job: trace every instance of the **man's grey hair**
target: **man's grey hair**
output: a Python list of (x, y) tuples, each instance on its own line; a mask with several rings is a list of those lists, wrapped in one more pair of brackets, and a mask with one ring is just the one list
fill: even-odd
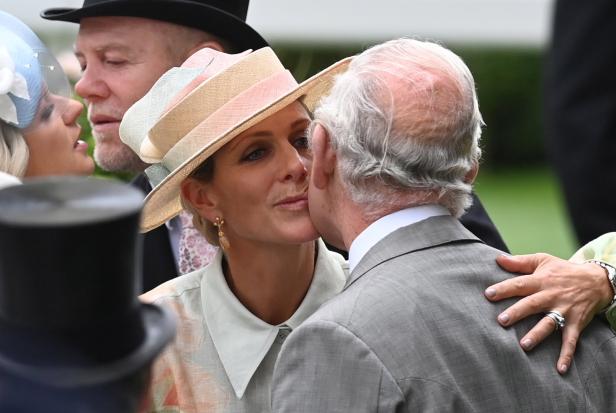
[(464, 62), (454, 53), (435, 43), (409, 39), (397, 39), (372, 47), (354, 58), (347, 72), (338, 77), (329, 96), (324, 98), (315, 112), (315, 123), (320, 123), (329, 133), (332, 146), (337, 154), (339, 174), (353, 201), (362, 206), (367, 216), (376, 218), (395, 209), (429, 203), (437, 203), (447, 207), (454, 216), (459, 217), (472, 202), (471, 194), (472, 186), (465, 178), (478, 162), (481, 154), (479, 143), (483, 123), (478, 104), (473, 77)]

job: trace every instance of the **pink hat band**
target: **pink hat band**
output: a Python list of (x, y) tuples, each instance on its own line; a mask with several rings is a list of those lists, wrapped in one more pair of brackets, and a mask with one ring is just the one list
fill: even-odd
[(209, 144), (218, 137), (233, 129), (236, 125), (249, 119), (272, 105), (282, 97), (296, 89), (298, 84), (290, 72), (285, 70), (260, 81), (231, 99), (199, 124), (180, 141), (167, 152), (161, 162), (167, 169), (172, 170), (178, 167), (191, 155), (204, 146)]

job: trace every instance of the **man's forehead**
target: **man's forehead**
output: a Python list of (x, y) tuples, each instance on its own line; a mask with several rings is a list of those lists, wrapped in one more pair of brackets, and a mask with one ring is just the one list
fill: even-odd
[(77, 43), (85, 41), (106, 39), (110, 38), (115, 39), (116, 43), (121, 43), (130, 44), (148, 37), (154, 37), (164, 35), (169, 24), (161, 21), (151, 19), (136, 17), (114, 16), (102, 16), (98, 17), (89, 17), (81, 19), (77, 39)]
[[(141, 49), (144, 43), (151, 44), (154, 39), (164, 35), (164, 29), (165, 23), (156, 20), (134, 17), (112, 16), (82, 18), (74, 47), (76, 53), (86, 50), (93, 50), (99, 52), (113, 50), (129, 52)], [(155, 40), (154, 43), (161, 43)]]

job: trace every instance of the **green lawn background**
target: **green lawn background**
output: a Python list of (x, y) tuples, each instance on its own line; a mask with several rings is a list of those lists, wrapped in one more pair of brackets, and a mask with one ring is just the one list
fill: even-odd
[(565, 258), (570, 256), (577, 248), (565, 208), (561, 193), (554, 176), (547, 167), (534, 167), (530, 168), (515, 168), (497, 171), (481, 170), (474, 188), (513, 254), (521, 254), (537, 252), (545, 252)]

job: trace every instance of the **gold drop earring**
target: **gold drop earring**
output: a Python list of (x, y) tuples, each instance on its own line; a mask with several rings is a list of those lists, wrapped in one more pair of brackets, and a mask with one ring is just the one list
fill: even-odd
[(218, 228), (217, 236), (218, 234), (219, 243), (220, 247), (225, 251), (226, 251), (230, 248), (230, 244), (223, 231), (223, 226), (225, 222), (224, 219), (217, 216), (213, 225)]

